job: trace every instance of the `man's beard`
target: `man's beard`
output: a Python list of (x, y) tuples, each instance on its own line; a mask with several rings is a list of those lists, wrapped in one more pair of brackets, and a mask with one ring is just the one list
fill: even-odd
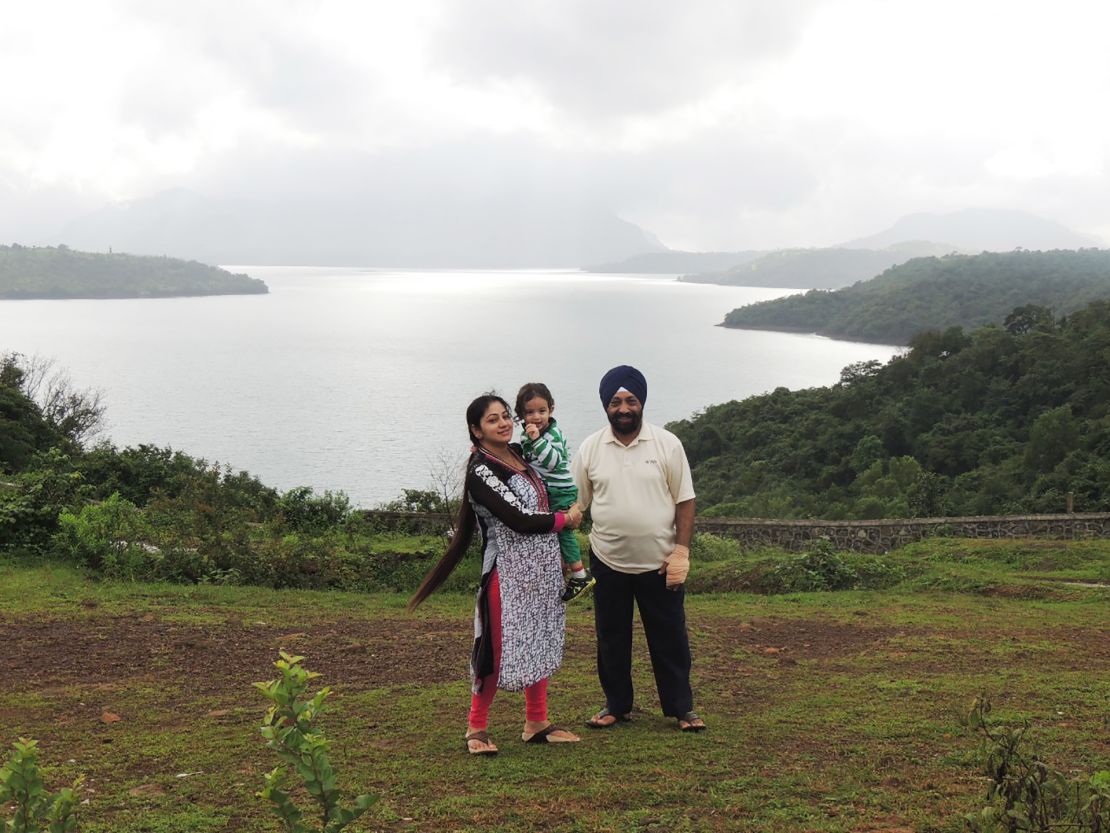
[(607, 413), (608, 419), (615, 433), (621, 435), (627, 435), (636, 433), (640, 429), (642, 422), (642, 413), (623, 414), (617, 413)]

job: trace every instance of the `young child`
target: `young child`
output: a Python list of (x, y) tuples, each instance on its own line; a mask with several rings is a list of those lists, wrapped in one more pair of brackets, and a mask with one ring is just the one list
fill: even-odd
[[(515, 410), (524, 427), (524, 435), (521, 439), (525, 459), (537, 469), (546, 482), (551, 510), (566, 510), (578, 499), (577, 489), (569, 469), (570, 457), (566, 442), (553, 417), (554, 401), (548, 387), (541, 383), (527, 383), (521, 387), (516, 399)], [(579, 546), (574, 531), (567, 528), (559, 533), (561, 555), (570, 570), (561, 599), (565, 602), (571, 601), (593, 586), (595, 579), (584, 567)]]

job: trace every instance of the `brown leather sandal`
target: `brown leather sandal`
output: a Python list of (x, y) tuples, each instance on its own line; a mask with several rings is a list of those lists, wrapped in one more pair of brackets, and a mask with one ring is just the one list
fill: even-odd
[[(569, 743), (576, 742), (580, 739), (568, 730), (553, 723), (530, 735), (522, 732), (522, 740), (526, 743)], [(562, 739), (549, 737), (554, 733), (559, 731), (566, 732), (571, 735), (574, 739)]]
[[(488, 734), (484, 729), (479, 731), (471, 732), (465, 735), (464, 742), (468, 753), (472, 755), (485, 755), (489, 756), (496, 755), (498, 751), (492, 744)], [(471, 747), (471, 741), (477, 741), (485, 746), (476, 748)]]
[[(587, 727), (595, 729), (605, 729), (614, 726), (619, 722), (631, 722), (631, 713), (618, 714), (610, 711), (606, 706), (586, 722)], [(606, 717), (612, 717), (615, 719), (610, 722), (603, 722)]]
[(690, 711), (677, 718), (679, 730), (685, 732), (699, 732), (703, 731), (707, 728), (703, 719), (695, 711)]

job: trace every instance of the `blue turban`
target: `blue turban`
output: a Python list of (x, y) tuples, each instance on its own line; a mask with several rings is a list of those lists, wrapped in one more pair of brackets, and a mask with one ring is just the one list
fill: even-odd
[(647, 388), (646, 380), (642, 373), (634, 367), (626, 365), (621, 365), (610, 370), (604, 375), (600, 383), (599, 390), (600, 396), (603, 406), (607, 406), (619, 389), (624, 388), (635, 396), (640, 401), (641, 405), (646, 404)]

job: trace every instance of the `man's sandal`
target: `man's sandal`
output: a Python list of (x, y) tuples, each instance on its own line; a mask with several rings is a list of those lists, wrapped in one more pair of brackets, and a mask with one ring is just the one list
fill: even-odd
[[(521, 736), (522, 740), (526, 743), (565, 743), (576, 742), (581, 739), (574, 735), (564, 728), (552, 723), (540, 730), (531, 734), (523, 732)], [(557, 732), (564, 732), (571, 737), (556, 737), (552, 735)]]
[(703, 719), (695, 711), (690, 711), (677, 718), (679, 730), (685, 732), (699, 732), (703, 731), (707, 728)]
[[(485, 755), (489, 756), (497, 754), (498, 750), (491, 742), (488, 733), (484, 730), (467, 732), (464, 739), (467, 751), (472, 755)], [(472, 743), (482, 744), (480, 746), (471, 746)]]
[[(598, 729), (610, 728), (620, 722), (631, 722), (631, 713), (618, 714), (610, 711), (606, 706), (585, 723), (589, 728)], [(607, 718), (614, 718), (608, 721)]]

